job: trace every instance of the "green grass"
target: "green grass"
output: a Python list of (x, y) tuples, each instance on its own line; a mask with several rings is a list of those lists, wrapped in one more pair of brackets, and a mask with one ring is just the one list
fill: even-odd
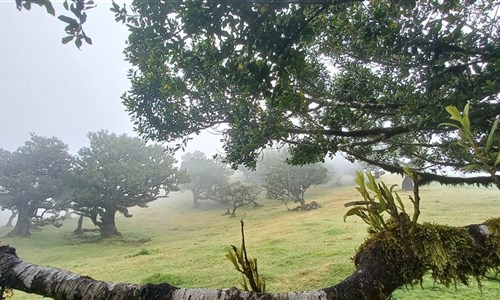
[[(145, 209), (132, 209), (133, 218), (117, 217), (117, 227), (123, 234), (122, 238), (96, 242), (96, 233), (89, 232), (83, 237), (75, 237), (71, 232), (76, 226), (76, 220), (69, 220), (60, 228), (45, 228), (28, 238), (3, 238), (1, 242), (15, 247), (20, 258), (32, 263), (70, 270), (76, 273), (107, 281), (138, 283), (167, 281), (183, 287), (229, 287), (238, 285), (241, 277), (225, 257), (227, 247), (232, 244), (239, 246), (241, 242), (239, 221), (242, 217), (245, 221), (247, 249), (251, 257), (258, 257), (260, 273), (265, 276), (267, 288), (269, 292), (316, 289), (333, 285), (349, 275), (354, 269), (351, 259), (356, 249), (367, 236), (365, 224), (359, 219), (352, 217), (343, 222), (344, 203), (360, 198), (353, 187), (332, 188), (332, 186), (311, 188), (306, 197), (321, 204), (322, 208), (307, 212), (288, 212), (280, 202), (262, 200), (263, 207), (254, 209), (250, 207), (238, 210), (236, 219), (221, 215), (227, 209), (204, 202), (198, 211), (191, 208), (190, 193), (174, 193), (168, 198), (158, 200)], [(449, 187), (430, 185), (421, 188), (422, 205), (421, 220), (458, 226), (480, 222), (492, 217), (497, 217), (500, 210), (500, 194), (498, 190), (481, 188)], [(423, 290), (419, 287), (399, 289), (394, 295), (395, 299), (499, 299), (500, 285), (498, 281), (484, 280), (481, 291), (473, 280), (470, 286), (459, 285), (448, 289), (440, 285), (434, 285), (430, 279), (425, 279)], [(15, 292), (14, 299), (41, 299), (41, 297)], [(386, 183), (400, 183), (400, 176), (384, 176)], [(92, 228), (90, 222), (86, 220), (83, 227)], [(5, 234), (8, 229), (0, 228), (0, 235)], [(401, 192), (402, 198), (407, 198), (408, 192)]]

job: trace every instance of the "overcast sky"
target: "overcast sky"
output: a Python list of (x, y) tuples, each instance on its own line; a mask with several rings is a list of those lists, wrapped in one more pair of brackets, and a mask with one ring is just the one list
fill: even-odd
[[(98, 1), (98, 7), (89, 11), (85, 31), (93, 40), (93, 46), (83, 45), (81, 52), (73, 45), (62, 45), (60, 41), (64, 34), (64, 23), (46, 13), (43, 8), (33, 7), (31, 11), (17, 11), (14, 1), (0, 1), (0, 147), (12, 151), (29, 139), (29, 132), (48, 137), (56, 136), (68, 144), (72, 153), (76, 153), (81, 147), (88, 144), (86, 134), (90, 131), (106, 129), (111, 132), (135, 135), (132, 122), (121, 102), (120, 96), (130, 87), (126, 75), (129, 67), (122, 54), (127, 36), (126, 26), (115, 22), (108, 1)], [(187, 151), (201, 150), (211, 155), (216, 153), (219, 138), (206, 134), (194, 139)], [(61, 7), (56, 5), (56, 15), (66, 12)]]

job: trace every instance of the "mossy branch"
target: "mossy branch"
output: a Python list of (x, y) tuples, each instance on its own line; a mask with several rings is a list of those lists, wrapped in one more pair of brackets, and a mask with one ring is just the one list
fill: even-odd
[(243, 274), (243, 279), (241, 283), (243, 289), (247, 291), (251, 291), (255, 292), (264, 293), (265, 291), (265, 282), (263, 278), (259, 276), (258, 270), (257, 259), (253, 258), (249, 259), (246, 250), (245, 240), (244, 233), (244, 224), (243, 220), (240, 220), (241, 226), (242, 244), (239, 249), (233, 245), (228, 249), (228, 253), (226, 254), (226, 258), (232, 262), (234, 266), (237, 271)]

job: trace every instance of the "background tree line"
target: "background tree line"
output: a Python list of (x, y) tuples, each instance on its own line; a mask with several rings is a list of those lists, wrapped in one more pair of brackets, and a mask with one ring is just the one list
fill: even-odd
[(246, 182), (231, 180), (234, 170), (219, 158), (209, 158), (203, 153), (199, 151), (183, 154), (180, 167), (176, 167), (176, 160), (168, 153), (168, 149), (157, 145), (148, 145), (139, 138), (99, 131), (88, 133), (90, 146), (81, 148), (76, 156), (69, 155), (67, 145), (55, 137), (49, 138), (31, 134), (31, 139), (13, 152), (0, 149), (0, 205), (2, 209), (11, 211), (18, 221), (8, 236), (27, 236), (31, 234), (30, 229), (46, 225), (62, 226), (61, 221), (71, 213), (79, 214), (80, 220), (74, 233), (81, 233), (82, 220), (85, 216), (99, 229), (102, 237), (109, 237), (121, 234), (115, 226), (115, 216), (117, 212), (126, 217), (132, 217), (128, 209), (133, 206), (146, 207), (148, 203), (162, 197), (166, 197), (171, 191), (190, 190), (193, 196), (193, 208), (199, 208), (199, 200), (212, 200), (228, 207), (226, 214), (234, 216), (238, 208), (249, 205), (259, 208), (258, 197), (262, 189), (266, 189), (266, 198), (280, 200), (286, 205), (291, 201), (299, 203), (298, 209), (306, 209), (304, 193), (312, 185), (324, 183), (327, 179), (327, 169), (317, 164), (302, 167), (287, 165), (285, 153), (271, 150), (265, 152), (254, 175), (244, 171)]
[(67, 145), (57, 138), (48, 138), (31, 134), (31, 139), (13, 152), (0, 149), (0, 205), (2, 209), (7, 209), (17, 213), (17, 221), (9, 236), (29, 236), (31, 227), (51, 224), (60, 226), (60, 212), (70, 209), (80, 216), (89, 218), (99, 229), (102, 237), (108, 237), (120, 234), (115, 226), (115, 216), (117, 212), (132, 218), (127, 209), (133, 206), (146, 207), (148, 203), (179, 189), (179, 184), (186, 182), (188, 178), (174, 166), (175, 160), (164, 148), (158, 145), (148, 145), (139, 138), (100, 131), (88, 133), (90, 146), (81, 148), (76, 157), (69, 154)]

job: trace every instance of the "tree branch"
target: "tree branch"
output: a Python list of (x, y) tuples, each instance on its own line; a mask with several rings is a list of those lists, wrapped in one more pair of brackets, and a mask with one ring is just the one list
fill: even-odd
[[(419, 272), (412, 273), (414, 278), (405, 277), (404, 269), (415, 267), (419, 270), (427, 270), (433, 266), (424, 265), (416, 253), (412, 252), (403, 254), (398, 252), (405, 250), (394, 248), (385, 241), (382, 235), (392, 233), (389, 231), (380, 235), (372, 235), (361, 247), (354, 259), (356, 266), (356, 271), (339, 284), (323, 289), (311, 291), (280, 293), (259, 293), (243, 291), (235, 288), (225, 289), (206, 289), (202, 288), (186, 289), (176, 287), (167, 283), (142, 285), (122, 283), (113, 283), (95, 280), (87, 276), (81, 276), (68, 271), (38, 266), (25, 262), (17, 257), (14, 248), (7, 246), (0, 246), (0, 286), (4, 288), (10, 288), (62, 300), (71, 299), (118, 299), (122, 300), (143, 299), (164, 299), (169, 300), (188, 299), (253, 300), (318, 299), (328, 300), (341, 299), (345, 300), (364, 299), (386, 299), (396, 288), (419, 279), (424, 274)], [(500, 218), (489, 220), (482, 224), (469, 225), (464, 228), (456, 228), (460, 235), (470, 236), (470, 246), (474, 251), (473, 260), (477, 257), (487, 257), (495, 253), (494, 245), (498, 245), (499, 240)], [(474, 263), (466, 260), (467, 256), (463, 260), (464, 265), (456, 266), (465, 272), (466, 276), (474, 275), (479, 276), (474, 268)], [(489, 268), (500, 267), (500, 259), (492, 259), (489, 266), (480, 266), (483, 273)], [(404, 258), (396, 263), (390, 263), (386, 260), (394, 254)], [(442, 246), (444, 251), (453, 246), (443, 242)], [(450, 248), (451, 255), (457, 255), (454, 248)], [(426, 242), (419, 239), (415, 243)], [(402, 267), (401, 263), (407, 264)]]
[(347, 131), (327, 129), (313, 129), (291, 128), (287, 130), (288, 133), (295, 134), (321, 134), (329, 136), (352, 137), (361, 137), (377, 135), (385, 135), (385, 139), (398, 134), (409, 132), (409, 128), (405, 126), (397, 126), (399, 127), (375, 128), (361, 130), (357, 130)]
[[(458, 185), (462, 184), (475, 185), (479, 185), (488, 186), (494, 184), (494, 179), (490, 176), (462, 177), (456, 177), (444, 176), (430, 173), (415, 171), (419, 178), (418, 184), (426, 184), (432, 182), (438, 182), (442, 184), (451, 185)], [(363, 161), (369, 164), (377, 166), (387, 171), (394, 173), (401, 174), (401, 175), (405, 174), (403, 167), (396, 166), (384, 163), (361, 156), (351, 151), (346, 150), (342, 150), (342, 151), (360, 161)], [(500, 180), (500, 175), (496, 175), (496, 179)]]

